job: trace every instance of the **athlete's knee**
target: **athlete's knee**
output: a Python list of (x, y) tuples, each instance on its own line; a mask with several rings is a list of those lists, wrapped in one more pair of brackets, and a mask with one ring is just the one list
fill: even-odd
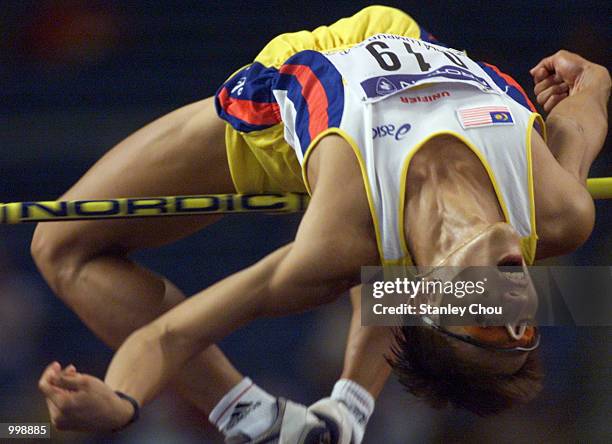
[(34, 261), (45, 279), (54, 292), (60, 296), (64, 295), (66, 286), (75, 280), (81, 267), (92, 254), (95, 248), (100, 248), (100, 245), (96, 246), (93, 242), (87, 247), (88, 242), (85, 235), (80, 236), (77, 230), (71, 230), (70, 223), (63, 226), (48, 223), (38, 225), (32, 238), (30, 250)]

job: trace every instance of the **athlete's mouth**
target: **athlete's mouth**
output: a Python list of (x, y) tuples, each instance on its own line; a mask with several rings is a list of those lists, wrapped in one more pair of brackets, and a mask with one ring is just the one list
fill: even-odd
[[(519, 255), (507, 255), (498, 262), (497, 266), (500, 273), (504, 278), (508, 280), (514, 284), (523, 286), (527, 285), (527, 275), (523, 267), (523, 258)], [(514, 267), (509, 270), (505, 267)]]
[(521, 255), (515, 254), (510, 254), (505, 256), (497, 262), (497, 266), (500, 267), (511, 267), (509, 266), (519, 267), (523, 265), (523, 259)]

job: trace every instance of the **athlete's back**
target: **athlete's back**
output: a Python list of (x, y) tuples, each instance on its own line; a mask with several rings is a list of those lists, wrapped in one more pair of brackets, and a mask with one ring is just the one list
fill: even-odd
[[(328, 27), (321, 27), (311, 33), (303, 32), (282, 35), (273, 40), (252, 64), (236, 73), (219, 90), (216, 103), (220, 116), (230, 124), (227, 133), (228, 150), (233, 176), (239, 191), (309, 191), (306, 173), (308, 159), (319, 140), (329, 134), (338, 134), (350, 144), (359, 160), (375, 226), (381, 260), (389, 264), (411, 263), (403, 228), (406, 178), (411, 158), (428, 140), (441, 134), (452, 134), (470, 148), (486, 169), (506, 221), (512, 224), (523, 239), (523, 250), (528, 262), (534, 259), (536, 238), (529, 135), (535, 122), (543, 129), (543, 123), (519, 85), (492, 65), (472, 61), (465, 53), (433, 43), (435, 39), (406, 14), (392, 8), (372, 7)], [(356, 37), (366, 37), (357, 43)]]

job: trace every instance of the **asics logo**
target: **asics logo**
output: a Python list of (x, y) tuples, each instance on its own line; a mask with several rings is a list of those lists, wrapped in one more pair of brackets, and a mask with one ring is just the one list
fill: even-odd
[(397, 141), (402, 140), (410, 130), (411, 126), (408, 122), (398, 127), (393, 124), (389, 124), (377, 126), (372, 128), (372, 139), (382, 138), (389, 137), (393, 137)]
[(238, 81), (236, 85), (231, 89), (230, 93), (232, 94), (237, 93), (235, 94), (239, 96), (242, 95), (246, 81), (246, 77), (241, 77)]

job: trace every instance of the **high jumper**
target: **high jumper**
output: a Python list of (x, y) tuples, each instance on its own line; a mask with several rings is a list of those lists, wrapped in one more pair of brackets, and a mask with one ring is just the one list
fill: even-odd
[(213, 97), (185, 106), (147, 125), (110, 150), (61, 198), (65, 200), (222, 193), (310, 192), (312, 196), (294, 241), (254, 264), (187, 299), (172, 283), (131, 261), (131, 252), (176, 241), (218, 220), (217, 215), (176, 218), (48, 223), (38, 225), (31, 247), (36, 262), (50, 286), (102, 340), (118, 350), (103, 381), (56, 362), (48, 366), (40, 380), (54, 425), (65, 430), (115, 430), (133, 422), (140, 408), (170, 384), (208, 415), (230, 443), (307, 443), (325, 441), (360, 444), (376, 398), (392, 369), (409, 391), (438, 407), (450, 403), (481, 414), (492, 414), (538, 395), (542, 377), (535, 355), (538, 333), (528, 312), (507, 327), (468, 326), (442, 328), (434, 323), (398, 329), (361, 327), (356, 296), (343, 373), (330, 396), (308, 408), (272, 396), (237, 371), (214, 343), (257, 318), (303, 312), (330, 302), (359, 284), (361, 266), (387, 264), (427, 266), (525, 265), (538, 259), (572, 252), (588, 239), (594, 223), (593, 201), (585, 186), (589, 170), (606, 138), (610, 77), (607, 69), (564, 50), (542, 59), (531, 71), (537, 101), (548, 114), (544, 122), (516, 81), (491, 64), (473, 61), (466, 53), (444, 46), (406, 14), (390, 7), (372, 6), (329, 26), (278, 36), (263, 49), (254, 62), (232, 74)]

